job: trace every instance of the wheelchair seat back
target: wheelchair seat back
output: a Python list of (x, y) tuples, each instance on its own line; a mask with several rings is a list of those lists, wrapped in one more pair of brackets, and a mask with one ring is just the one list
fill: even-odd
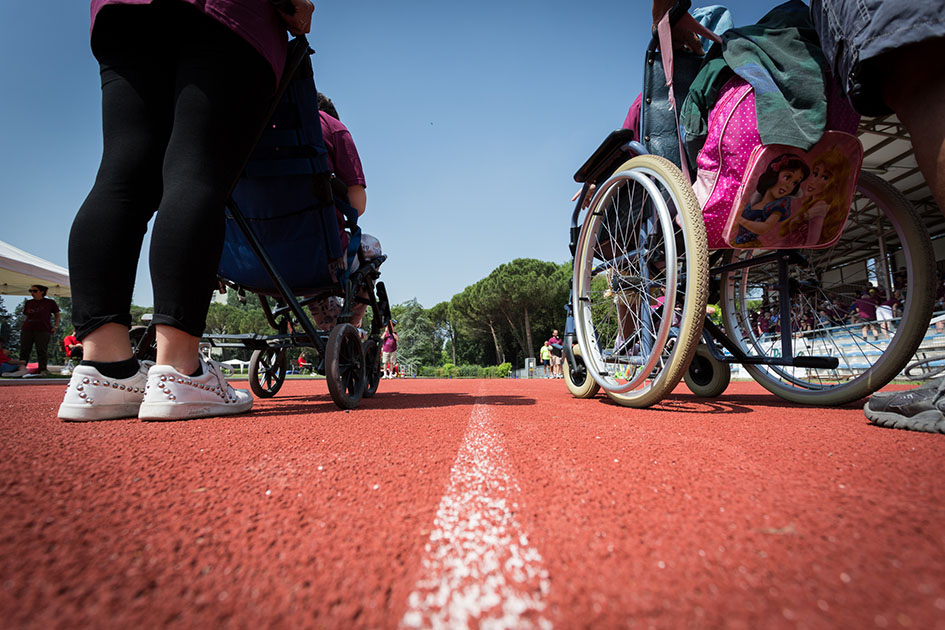
[(339, 287), (356, 255), (360, 239), (356, 210), (343, 199), (332, 196), (330, 182), (331, 173), (317, 108), (317, 95), (310, 61), (307, 57), (286, 90), (231, 196), (231, 205), (226, 212), (226, 237), (219, 267), (219, 276), (254, 293), (279, 295), (278, 288), (253, 250), (234, 217), (234, 205), (243, 216), (273, 262), (276, 270), (297, 295), (308, 295)]

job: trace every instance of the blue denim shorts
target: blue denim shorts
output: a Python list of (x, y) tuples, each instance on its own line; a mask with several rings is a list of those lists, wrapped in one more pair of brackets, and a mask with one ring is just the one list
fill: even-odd
[(881, 61), (884, 55), (902, 47), (945, 36), (945, 3), (941, 0), (811, 0), (811, 16), (830, 67), (857, 110), (866, 115), (879, 115), (891, 112), (884, 102), (881, 93), (883, 77)]

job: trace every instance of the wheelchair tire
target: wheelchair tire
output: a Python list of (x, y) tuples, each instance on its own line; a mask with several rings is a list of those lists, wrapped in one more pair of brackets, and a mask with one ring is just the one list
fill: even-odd
[(341, 409), (351, 409), (357, 406), (363, 395), (365, 387), (365, 365), (363, 349), (357, 329), (353, 325), (346, 323), (336, 325), (331, 331), (327, 340), (325, 363), (328, 388), (333, 401)]
[(930, 357), (914, 362), (907, 366), (904, 372), (904, 376), (910, 380), (921, 381), (926, 381), (941, 376), (945, 369), (945, 358), (941, 357)]
[(284, 349), (267, 349), (253, 351), (249, 366), (249, 384), (254, 395), (260, 398), (269, 398), (275, 395), (281, 388), (286, 378), (287, 370), (287, 357)]
[(362, 396), (365, 398), (373, 397), (377, 390), (381, 379), (382, 373), (380, 345), (376, 339), (370, 338), (363, 343), (363, 347), (365, 371), (365, 386)]
[[(813, 330), (794, 337), (794, 355), (838, 356), (840, 363), (836, 370), (757, 365), (743, 366), (756, 381), (771, 392), (791, 402), (815, 405), (842, 405), (868, 396), (894, 379), (912, 358), (927, 330), (933, 307), (935, 260), (929, 237), (916, 211), (900, 192), (877, 176), (864, 171), (860, 175), (849, 216), (837, 243), (826, 249), (798, 251), (808, 261), (807, 265), (791, 265), (792, 307), (811, 310), (815, 316)], [(837, 326), (820, 323), (816, 316), (827, 301), (843, 298), (845, 304), (851, 297), (851, 287), (862, 288), (878, 282), (877, 275), (886, 272), (889, 276), (897, 266), (906, 268), (908, 290), (905, 296), (903, 314), (888, 342), (862, 334), (863, 324)], [(780, 352), (780, 340), (773, 335), (760, 334), (752, 322), (753, 313), (749, 305), (760, 303), (765, 295), (774, 295), (776, 309), (780, 308), (778, 294), (767, 290), (778, 282), (777, 263), (749, 267), (722, 274), (722, 306), (724, 327), (728, 336), (750, 355), (760, 356)], [(751, 258), (751, 251), (726, 252), (726, 262)], [(792, 326), (801, 331), (801, 323), (795, 320)], [(882, 331), (878, 324), (873, 322), (874, 332)]]
[(720, 396), (726, 389), (730, 382), (731, 376), (731, 366), (715, 358), (707, 346), (700, 344), (684, 376), (685, 384), (694, 395), (704, 398), (714, 398)]
[[(578, 344), (589, 374), (619, 405), (644, 408), (662, 400), (682, 378), (700, 342), (708, 291), (708, 265), (707, 242), (701, 209), (688, 182), (678, 168), (660, 156), (644, 155), (629, 160), (598, 188), (584, 219), (575, 251), (572, 303)], [(671, 315), (662, 317), (659, 310)]]
[(575, 347), (574, 352), (576, 367), (574, 371), (565, 357), (563, 360), (563, 374), (566, 386), (571, 394), (575, 397), (581, 399), (593, 398), (600, 391), (600, 386), (588, 373), (579, 349)]

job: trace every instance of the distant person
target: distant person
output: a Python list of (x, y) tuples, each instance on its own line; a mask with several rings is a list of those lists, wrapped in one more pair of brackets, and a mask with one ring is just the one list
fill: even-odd
[(889, 331), (890, 321), (900, 316), (902, 305), (902, 292), (897, 288), (889, 297), (881, 301), (876, 310), (876, 317), (884, 337), (889, 338)]
[(552, 354), (551, 358), (552, 378), (563, 378), (562, 369), (562, 357), (563, 343), (559, 335), (559, 331), (555, 329), (548, 341)]
[(62, 373), (69, 374), (75, 368), (74, 361), (81, 361), (83, 354), (83, 344), (77, 340), (74, 328), (72, 332), (63, 339), (63, 345), (67, 361), (66, 367)]
[(862, 328), (862, 335), (864, 339), (868, 338), (871, 331), (877, 339), (879, 336), (879, 327), (875, 323), (878, 307), (880, 302), (877, 289), (871, 287), (860, 296), (856, 301), (856, 313), (860, 322), (864, 324)]
[(32, 299), (24, 301), (24, 321), (21, 328), (20, 347), (20, 358), (27, 362), (35, 345), (38, 363), (38, 376), (49, 376), (48, 365), (49, 343), (54, 331), (59, 328), (61, 317), (60, 309), (55, 301), (46, 297), (48, 287), (41, 285), (33, 285), (28, 289)]
[(77, 339), (74, 328), (71, 333), (63, 339), (63, 344), (66, 356), (71, 359), (76, 360), (81, 360), (83, 356), (83, 344)]
[(384, 374), (383, 378), (390, 379), (395, 377), (397, 361), (397, 350), (399, 338), (398, 334), (394, 330), (394, 323), (393, 319), (389, 324), (382, 337), (382, 343), (381, 347), (382, 355), (382, 363), (384, 370)]
[(26, 361), (12, 358), (5, 353), (5, 343), (0, 338), (0, 374), (4, 377), (19, 377), (26, 374)]
[(549, 378), (551, 374), (550, 369), (552, 354), (550, 343), (545, 341), (539, 352), (539, 358), (543, 367), (543, 374), (544, 378)]
[[(58, 416), (67, 421), (89, 421), (138, 416), (153, 421), (225, 415), (248, 411), (254, 402), (251, 393), (230, 387), (219, 365), (205, 360), (198, 351), (225, 237), (225, 201), (264, 122), (285, 64), (287, 49), (286, 27), (295, 34), (309, 32), (313, 6), (309, 0), (288, 0), (293, 14), (278, 12), (271, 2), (236, 0), (197, 1), (91, 0), (91, 49), (101, 68), (103, 155), (94, 185), (75, 217), (69, 239), (69, 265), (76, 336), (84, 345), (84, 360), (74, 371)], [(155, 365), (138, 364), (129, 344), (130, 306), (142, 240), (153, 216), (150, 263), (157, 351)]]

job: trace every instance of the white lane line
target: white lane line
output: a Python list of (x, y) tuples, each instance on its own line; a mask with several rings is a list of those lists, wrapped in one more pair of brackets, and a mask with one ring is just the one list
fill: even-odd
[(475, 627), (484, 630), (527, 629), (551, 630), (552, 625), (544, 614), (551, 581), (540, 553), (529, 545), (528, 538), (514, 514), (520, 489), (514, 478), (507, 456), (490, 420), (488, 407), (478, 401), (473, 408), (465, 436), (451, 471), (449, 486), (439, 505), (421, 566), (420, 577), (408, 600), (408, 609), (400, 623), (400, 628), (461, 629)]

